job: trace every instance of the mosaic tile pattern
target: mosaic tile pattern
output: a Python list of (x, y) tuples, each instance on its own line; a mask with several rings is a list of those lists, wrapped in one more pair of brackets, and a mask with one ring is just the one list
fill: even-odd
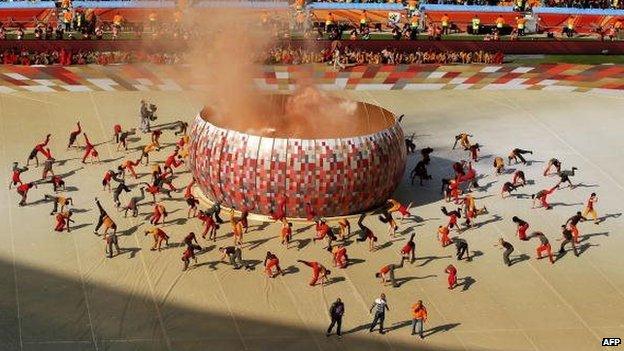
[(390, 196), (398, 184), (405, 170), (406, 154), (403, 131), (397, 123), (386, 129), (374, 134), (351, 138), (307, 140), (303, 139), (283, 139), (253, 136), (217, 127), (197, 115), (191, 128), (190, 167), (204, 193), (211, 201), (221, 201), (225, 206), (241, 209), (255, 203), (254, 213), (268, 214), (273, 207), (277, 206), (278, 200), (286, 196), (287, 217), (306, 217), (305, 205), (309, 202), (317, 215), (330, 217), (360, 212), (381, 204)]
[[(541, 64), (533, 66), (507, 65), (440, 65), (358, 66), (342, 71), (335, 71), (326, 65), (300, 66), (266, 66), (257, 76), (256, 85), (268, 90), (292, 90), (299, 79), (312, 76), (319, 87), (328, 90), (394, 90), (409, 89), (413, 90), (480, 89), (496, 90), (509, 89), (550, 90), (603, 93), (624, 95), (624, 65)], [(0, 65), (0, 93), (31, 92), (135, 91), (172, 91), (195, 90), (206, 84), (198, 79), (188, 67), (179, 66), (131, 64), (133, 65), (104, 66), (36, 67)]]

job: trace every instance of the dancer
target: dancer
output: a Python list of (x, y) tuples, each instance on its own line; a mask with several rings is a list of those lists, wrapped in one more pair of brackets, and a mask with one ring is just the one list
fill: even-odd
[(284, 196), (278, 201), (277, 210), (276, 212), (272, 207), (270, 211), (270, 216), (272, 220), (277, 221), (281, 221), (286, 215), (286, 204), (287, 200), (285, 196)]
[(395, 200), (391, 198), (387, 200), (387, 205), (388, 207), (387, 211), (391, 214), (398, 211), (401, 215), (401, 219), (400, 217), (401, 222), (407, 217), (411, 217), (411, 213), (409, 212), (410, 206), (411, 208), (412, 203), (410, 203), (406, 206)]
[(136, 134), (136, 130), (137, 129), (133, 128), (128, 131), (122, 131), (119, 135), (119, 139), (117, 142), (117, 146), (116, 150), (119, 151), (122, 146), (126, 152), (128, 149), (128, 137)]
[[(189, 196), (185, 197), (187, 205), (189, 206), (189, 208), (187, 212), (187, 218), (192, 218), (197, 216), (197, 210), (198, 212), (197, 205), (199, 204), (199, 200), (197, 200), (191, 193)], [(192, 212), (192, 217), (191, 215)]]
[(281, 244), (286, 246), (287, 250), (289, 247), (289, 245), (292, 238), (292, 223), (288, 222), (286, 218), (282, 218), (281, 236), (280, 234), (281, 240)]
[(457, 222), (460, 217), (461, 219), (461, 209), (459, 208), (456, 210), (451, 211), (447, 211), (446, 207), (442, 205), (441, 209), (442, 213), (448, 217), (449, 219), (447, 226), (449, 229), (456, 228), (457, 232), (461, 232), (461, 228), (458, 226)]
[(122, 191), (125, 191), (126, 193), (131, 191), (131, 189), (125, 184), (125, 180), (121, 178), (120, 179), (117, 175), (113, 175), (112, 180), (116, 181), (118, 184), (114, 191), (113, 192), (113, 199), (116, 207), (120, 207), (121, 206), (121, 202), (119, 198), (120, 194), (121, 195)]
[(524, 172), (522, 170), (518, 170), (513, 174), (512, 184), (517, 187), (526, 185), (526, 180)]
[(448, 289), (450, 290), (454, 289), (457, 285), (457, 269), (451, 264), (449, 264), (443, 272), (448, 274), (447, 280), (448, 284)]
[(45, 148), (48, 144), (50, 140), (51, 134), (47, 134), (45, 139), (44, 142), (40, 143), (36, 145), (35, 146), (29, 155), (27, 160), (26, 167), (28, 167), (30, 162), (33, 158), (36, 162), (36, 167), (40, 166), (39, 165), (39, 162), (37, 154), (40, 153), (46, 157), (48, 159), (49, 155)]
[(544, 257), (542, 257), (542, 252), (546, 252), (548, 256), (551, 263), (551, 265), (555, 263), (551, 248), (551, 243), (550, 245), (549, 241), (545, 235), (541, 232), (534, 232), (528, 237), (530, 238), (537, 237), (540, 241), (540, 246), (537, 247), (536, 251), (537, 255), (536, 259), (540, 259)]
[(405, 244), (400, 251), (401, 260), (402, 263), (404, 259), (409, 259), (412, 264), (415, 260), (415, 243), (414, 241), (415, 233), (412, 233), (409, 240)]
[(208, 234), (208, 240), (216, 241), (217, 228), (218, 230), (219, 226), (215, 222), (211, 214), (200, 210), (197, 217), (204, 225), (204, 230), (202, 233), (202, 238), (206, 239), (206, 234)]
[(558, 252), (561, 257), (565, 254), (565, 245), (569, 243), (572, 247), (575, 256), (578, 257), (579, 253), (577, 249), (576, 244), (578, 242), (576, 237), (574, 237), (573, 232), (564, 225), (561, 226), (562, 230), (562, 239), (561, 237), (562, 242), (560, 248)]
[(401, 265), (392, 264), (388, 264), (381, 267), (378, 272), (375, 273), (375, 277), (380, 279), (382, 284), (386, 284), (388, 281), (395, 288), (400, 286), (396, 283), (395, 274), (395, 269), (403, 267), (403, 260), (401, 260)]
[(10, 191), (12, 185), (13, 186), (22, 185), (23, 183), (21, 179), (21, 173), (28, 171), (28, 167), (19, 167), (19, 163), (17, 162), (13, 162), (11, 179), (9, 183), (9, 189)]
[(331, 227), (327, 224), (325, 220), (318, 218), (315, 221), (316, 236), (313, 239), (313, 243), (327, 238), (328, 244), (327, 248), (331, 247), (332, 242), (337, 239), (336, 238), (332, 231)]
[(517, 234), (519, 239), (523, 241), (527, 241), (528, 239), (526, 233), (527, 229), (529, 228), (529, 224), (525, 221), (516, 216), (513, 216), (512, 219), (513, 222), (516, 223), (517, 227)]
[(187, 270), (190, 264), (190, 260), (193, 259), (196, 266), (197, 264), (197, 260), (196, 256), (195, 256), (192, 248), (187, 247), (183, 252), (181, 259), (182, 263), (183, 261), (183, 266), (182, 270), (183, 272)]
[(382, 214), (379, 215), (379, 220), (383, 223), (389, 224), (388, 225), (388, 234), (390, 238), (394, 238), (395, 236), (396, 231), (398, 228), (398, 226), (392, 215), (387, 210), (383, 210)]
[(499, 238), (498, 243), (494, 245), (497, 246), (504, 250), (503, 254), (503, 258), (504, 264), (508, 265), (506, 266), (511, 266), (512, 264), (509, 258), (509, 257), (514, 250), (514, 248), (512, 244), (504, 240), (503, 238)]
[(516, 185), (512, 182), (505, 182), (502, 187), (501, 192), (501, 198), (505, 198), (509, 196), (510, 196), (513, 191), (517, 190), (517, 188), (523, 186), (523, 184), (517, 185)]
[(475, 200), (473, 196), (467, 193), (463, 200), (464, 205), (465, 223), (466, 227), (471, 227), (473, 220), (479, 215), (487, 214), (489, 212), (485, 206), (482, 208), (477, 208)]
[(493, 162), (493, 166), (495, 169), (496, 176), (497, 175), (499, 175), (503, 173), (504, 171), (504, 161), (502, 157), (496, 157)]
[(570, 190), (574, 189), (575, 187), (576, 186), (571, 183), (570, 177), (575, 175), (575, 171), (579, 169), (576, 167), (572, 167), (571, 170), (564, 170), (557, 173), (557, 174), (560, 178), (560, 180), (556, 186), (558, 187), (559, 189), (561, 184), (567, 182), (569, 185)]
[(265, 271), (265, 273), (271, 278), (275, 278), (278, 274), (283, 275), (284, 273), (279, 265), (279, 260), (277, 256), (269, 251), (268, 250), (264, 261)]
[(465, 149), (463, 150), (467, 150), (470, 148), (471, 144), (469, 140), (469, 137), (473, 137), (473, 135), (463, 132), (455, 136), (455, 141), (452, 149), (455, 149), (459, 141), (460, 145)]
[(232, 229), (234, 244), (236, 246), (242, 246), (243, 244), (243, 232), (244, 230), (241, 222), (240, 219), (234, 216), (234, 211), (232, 208), (230, 211), (230, 222)]
[(71, 132), (69, 136), (69, 142), (68, 140), (67, 150), (69, 150), (74, 144), (76, 142), (77, 136), (81, 134), (82, 130), (79, 120), (76, 124), (77, 128), (76, 130)]
[(233, 267), (233, 269), (237, 270), (245, 266), (242, 259), (242, 251), (240, 247), (232, 246), (228, 246), (226, 247), (220, 247), (219, 250), (222, 254), (220, 261), (225, 261), (226, 256), (228, 258), (229, 262)]
[(456, 237), (454, 237), (450, 240), (455, 244), (456, 250), (456, 256), (457, 260), (462, 260), (465, 253), (466, 257), (466, 260), (469, 261), (471, 260), (468, 244), (466, 240)]
[(145, 236), (149, 235), (148, 234), (152, 235), (153, 239), (154, 239), (154, 243), (151, 249), (149, 250), (153, 251), (157, 251), (155, 250), (161, 251), (162, 242), (164, 241), (166, 246), (168, 247), (169, 246), (168, 239), (169, 241), (169, 236), (160, 228), (156, 227), (152, 227), (151, 229), (145, 231)]
[(423, 162), (424, 161), (427, 166), (430, 162), (430, 154), (434, 151), (433, 148), (429, 147), (427, 147), (420, 150)]
[(111, 181), (114, 175), (115, 176), (117, 174), (116, 172), (112, 170), (107, 170), (109, 171), (106, 171), (103, 177), (102, 182), (103, 190), (109, 189), (108, 190), (110, 193), (111, 191)]
[[(52, 215), (58, 212), (63, 212), (66, 206), (70, 204), (73, 206), (73, 200), (71, 197), (59, 196), (55, 196), (46, 194), (43, 198), (47, 201), (53, 201), (53, 208), (50, 214), (51, 215)], [(60, 205), (60, 209), (59, 211), (59, 207)]]
[(20, 206), (24, 206), (26, 205), (27, 195), (29, 190), (34, 187), (37, 188), (36, 184), (32, 182), (28, 182), (30, 183), (24, 183), (19, 186), (16, 188), (17, 192), (21, 197), (21, 201), (17, 204)]
[(438, 234), (438, 239), (440, 242), (442, 247), (445, 247), (451, 244), (452, 244), (452, 240), (448, 237), (450, 232), (448, 227), (440, 225), (437, 232)]
[(127, 216), (128, 211), (132, 211), (132, 217), (137, 217), (138, 215), (138, 209), (139, 203), (145, 199), (145, 188), (141, 187), (139, 190), (140, 192), (140, 196), (136, 196), (132, 197), (131, 198), (126, 207), (124, 207), (124, 217), (128, 217)]
[(97, 197), (96, 196), (95, 201), (99, 211), (99, 216), (98, 221), (94, 230), (94, 234), (99, 235), (98, 231), (102, 226), (104, 229), (104, 235), (106, 235), (109, 229), (113, 229), (114, 234), (117, 230), (117, 225), (107, 213), (101, 205)]
[(561, 163), (558, 159), (554, 158), (550, 159), (543, 173), (544, 177), (548, 175), (551, 168), (551, 167), (555, 167), (557, 173), (559, 173), (561, 170)]
[(135, 170), (136, 166), (140, 165), (140, 160), (133, 161), (131, 160), (126, 160), (121, 164), (121, 168), (125, 171), (129, 171), (135, 179), (139, 178)]
[(333, 263), (334, 267), (345, 268), (346, 268), (348, 263), (348, 259), (347, 250), (345, 246), (341, 245), (335, 245), (331, 250), (333, 261)]
[(577, 226), (580, 221), (581, 222), (587, 221), (587, 218), (584, 217), (580, 211), (578, 211), (575, 215), (569, 218), (566, 222), (564, 226), (569, 230), (570, 230), (574, 237), (574, 241), (577, 245), (580, 241), (579, 240), (580, 235)]
[(508, 164), (511, 165), (511, 161), (514, 160), (514, 163), (517, 164), (519, 159), (522, 164), (527, 164), (527, 162), (523, 156), (525, 154), (533, 154), (533, 152), (529, 150), (525, 150), (517, 148), (514, 148), (508, 157)]
[(115, 143), (117, 143), (118, 144), (120, 140), (119, 139), (120, 135), (122, 131), (122, 126), (118, 124), (113, 125), (114, 137)]
[(55, 175), (54, 177), (53, 175), (49, 181), (51, 183), (52, 183), (54, 192), (57, 192), (61, 190), (66, 190), (66, 186), (65, 182), (62, 178), (61, 176)]
[(475, 143), (475, 144), (470, 146), (468, 150), (470, 152), (470, 156), (473, 161), (476, 162), (478, 161), (478, 154), (480, 151), (480, 147), (479, 143)]
[(71, 217), (73, 213), (71, 210), (66, 212), (61, 212), (56, 215), (56, 225), (54, 229), (56, 231), (61, 232), (66, 229), (69, 234), (70, 230), (70, 223), (74, 223), (74, 222), (71, 218)]
[(583, 211), (583, 216), (586, 217), (589, 215), (591, 216), (595, 224), (599, 224), (600, 223), (597, 217), (597, 213), (595, 209), (595, 205), (598, 201), (598, 199), (596, 193), (591, 193), (590, 197), (588, 199), (585, 207)]
[(367, 241), (368, 239), (369, 247), (369, 251), (371, 251), (372, 252), (375, 248), (375, 242), (377, 241), (377, 237), (374, 234), (368, 227), (363, 224), (363, 221), (365, 217), (365, 213), (362, 213), (359, 218), (358, 221), (358, 227), (360, 228), (360, 232), (359, 237), (355, 240), (359, 242)]
[(113, 257), (113, 249), (114, 247), (118, 255), (119, 255), (121, 250), (120, 249), (118, 242), (118, 238), (117, 234), (114, 232), (112, 233), (106, 233), (104, 236), (103, 241), (104, 239), (106, 244), (105, 253), (109, 259)]
[(164, 170), (168, 171), (172, 174), (174, 173), (174, 169), (182, 165), (184, 162), (179, 154), (179, 148), (178, 150), (177, 146), (172, 154), (168, 155), (165, 161)]
[(151, 142), (155, 144), (158, 149), (160, 149), (161, 146), (159, 140), (162, 135), (162, 130), (158, 129), (151, 132)]
[(338, 220), (339, 228), (339, 234), (341, 238), (343, 241), (347, 239), (351, 236), (351, 228), (349, 220), (346, 218), (342, 218)]
[(92, 165), (95, 161), (100, 162), (99, 155), (94, 145), (90, 142), (86, 133), (83, 133), (83, 134), (85, 141), (85, 150), (84, 155), (82, 159), (82, 163), (86, 165), (86, 159), (90, 157)]
[(47, 178), (49, 172), (50, 173), (54, 176), (53, 166), (56, 159), (52, 157), (49, 149), (47, 149), (47, 150), (49, 157), (43, 162), (43, 166), (42, 175), (41, 179), (44, 180)]
[(148, 144), (142, 148), (142, 153), (139, 159), (140, 164), (145, 157), (145, 165), (149, 165), (149, 156), (151, 152), (160, 150), (156, 144), (152, 142)]
[(162, 219), (162, 224), (164, 224), (165, 220), (168, 215), (168, 213), (165, 207), (162, 203), (158, 203), (154, 204), (153, 212), (150, 218), (150, 223), (154, 225), (158, 225), (160, 220)]
[(552, 206), (549, 205), (547, 201), (547, 197), (551, 194), (557, 189), (557, 185), (549, 189), (546, 189), (542, 190), (535, 194), (531, 195), (531, 197), (533, 200), (533, 207), (531, 208), (536, 208), (535, 205), (536, 201), (540, 201), (541, 207), (545, 208), (548, 210), (552, 209)]
[(304, 264), (312, 268), (312, 276), (310, 282), (307, 284), (310, 286), (315, 286), (319, 278), (321, 285), (328, 283), (329, 281), (328, 277), (332, 272), (326, 268), (320, 263), (315, 261), (310, 261), (298, 260), (296, 261)]

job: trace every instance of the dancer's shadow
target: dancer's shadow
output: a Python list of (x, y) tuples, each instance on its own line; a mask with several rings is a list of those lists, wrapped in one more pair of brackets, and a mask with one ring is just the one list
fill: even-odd
[(585, 184), (582, 182), (575, 185), (575, 188), (590, 188), (599, 187), (599, 185), (597, 184)]
[(513, 266), (514, 265), (530, 259), (530, 256), (526, 254), (521, 254), (509, 259), (511, 260), (510, 261), (511, 266)]
[(221, 263), (224, 263), (221, 261), (206, 261), (208, 262), (204, 262), (196, 264), (195, 267), (198, 268), (205, 266), (214, 271), (217, 270), (216, 266)]
[(479, 228), (483, 226), (488, 224), (497, 222), (502, 220), (503, 219), (500, 215), (494, 214), (491, 218), (485, 221), (481, 222), (479, 222), (473, 225), (473, 228)]
[(129, 253), (129, 259), (135, 258), (137, 253), (142, 250), (140, 249), (142, 248), (132, 247), (129, 248), (121, 248), (120, 256), (126, 253)]
[(376, 251), (379, 251), (389, 247), (393, 245), (393, 241), (387, 241), (387, 242), (383, 244), (376, 247)]
[(491, 181), (485, 184), (480, 184), (480, 185), (477, 190), (480, 192), (487, 192), (493, 185), (494, 184), (498, 182), (496, 181)]
[(71, 227), (71, 230), (78, 230), (85, 227), (92, 225), (94, 224), (92, 223), (81, 223), (83, 224), (76, 225)]
[(609, 236), (609, 232), (600, 232), (596, 233), (593, 233), (589, 234), (581, 235), (581, 239), (580, 239), (579, 243), (581, 243), (585, 241), (590, 239), (591, 237), (598, 236), (603, 236), (607, 237)]
[(266, 229), (270, 224), (269, 222), (264, 222), (258, 225), (254, 226), (254, 228), (249, 230), (248, 232), (258, 231), (262, 231)]
[(306, 239), (296, 239), (297, 243), (297, 249), (298, 251), (301, 250), (307, 246), (307, 245), (313, 240), (308, 238)]
[(366, 260), (355, 258), (349, 258), (347, 262), (348, 264), (348, 266), (350, 266), (358, 264), (365, 262), (366, 262)]
[(552, 203), (550, 204), (553, 208), (558, 206), (567, 207), (582, 205), (584, 204), (582, 203), (569, 203), (569, 204), (561, 202), (556, 202), (558, 203)]
[(300, 270), (299, 268), (293, 265), (291, 265), (283, 269), (283, 275), (292, 274), (298, 273)]
[(422, 267), (429, 263), (439, 259), (451, 258), (453, 256), (449, 255), (445, 255), (447, 256), (431, 256), (419, 257), (415, 258), (415, 261), (425, 260), (417, 267)]
[(399, 287), (408, 282), (412, 280), (420, 280), (430, 278), (437, 277), (437, 275), (430, 274), (425, 276), (419, 277), (418, 276), (404, 277), (397, 278), (395, 279), (396, 287)]
[(461, 282), (456, 286), (461, 286), (462, 288), (462, 292), (469, 290), (469, 289), (476, 281), (475, 279), (470, 276), (465, 276), (467, 277), (460, 278)]
[(246, 248), (249, 248), (247, 249), (252, 250), (267, 242), (276, 237), (271, 237), (267, 238), (258, 239), (251, 241), (247, 242), (248, 246), (247, 244)]
[[(66, 172), (67, 173), (57, 174), (57, 175), (64, 179), (68, 178), (72, 176), (78, 172), (76, 171), (79, 171), (83, 169), (85, 167), (79, 167), (79, 168)], [(59, 163), (62, 161), (58, 161), (56, 162), (60, 164), (58, 165), (62, 165)], [(68, 161), (69, 159), (68, 160), (64, 160), (64, 161)]]
[(449, 323), (451, 324), (446, 324), (434, 327), (430, 329), (423, 331), (423, 335), (424, 337), (428, 337), (437, 333), (442, 332), (447, 332), (452, 329), (462, 324), (460, 323)]
[(482, 251), (478, 250), (474, 250), (471, 255), (469, 259), (467, 260), (470, 262), (474, 260), (476, 258), (484, 255), (484, 253)]
[(91, 209), (75, 208), (73, 208), (70, 210), (74, 213), (86, 213), (91, 211)]
[(118, 236), (129, 236), (133, 234), (137, 231), (139, 227), (143, 225), (143, 223), (141, 223), (136, 225), (135, 225), (125, 230), (119, 232)]
[(389, 328), (386, 328), (386, 331), (391, 331), (403, 328), (407, 326), (411, 325), (412, 321), (410, 318), (409, 320), (405, 320), (405, 321), (393, 323)]
[(244, 260), (244, 266), (251, 270), (255, 270), (255, 269), (258, 265), (262, 263), (262, 261), (260, 260)]
[(512, 194), (509, 196), (515, 197), (517, 199), (531, 199), (531, 195), (522, 193), (515, 193), (517, 194)]
[(75, 186), (66, 186), (64, 190), (66, 192), (74, 192), (79, 190), (79, 188)]
[(213, 244), (205, 247), (204, 247), (194, 254), (197, 256), (200, 256), (213, 250), (216, 248), (216, 245)]
[(596, 247), (601, 246), (598, 244), (584, 243), (584, 244), (579, 246), (578, 253), (579, 251), (579, 256), (580, 256), (584, 253), (591, 247)]
[(606, 215), (599, 218), (598, 219), (596, 223), (601, 223), (605, 221), (609, 218), (618, 218), (623, 214), (621, 213), (615, 213), (611, 214), (606, 214)]
[(328, 280), (324, 285), (324, 286), (328, 286), (339, 282), (345, 281), (347, 279), (344, 277), (332, 277), (328, 279)]
[(111, 163), (117, 161), (124, 158), (122, 157), (124, 156), (119, 156), (119, 157), (107, 159), (106, 160), (102, 160), (101, 163)]
[(313, 224), (300, 228), (297, 229), (293, 232), (299, 234), (304, 232), (314, 227), (314, 224)]
[(490, 195), (486, 195), (481, 197), (475, 197), (475, 200), (481, 200), (491, 197), (495, 196), (492, 194), (488, 194)]

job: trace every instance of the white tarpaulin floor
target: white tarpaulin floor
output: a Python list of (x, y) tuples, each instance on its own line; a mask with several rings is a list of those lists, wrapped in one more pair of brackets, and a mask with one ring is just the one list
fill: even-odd
[[(570, 93), (515, 91), (342, 92), (341, 95), (376, 103), (398, 114), (405, 113), (404, 125), (407, 136), (414, 133), (417, 147), (431, 146), (435, 149), (429, 169), (435, 178), (424, 187), (408, 185), (407, 177), (396, 192), (400, 201), (417, 203), (413, 210), (424, 222), (405, 221), (399, 228), (402, 239), (388, 242), (385, 226), (372, 216), (365, 220), (379, 235), (381, 249), (370, 254), (365, 244), (354, 242), (347, 249), (355, 263), (345, 270), (335, 269), (331, 285), (307, 287), (311, 271), (295, 259), (317, 260), (330, 267), (332, 258), (319, 243), (312, 244), (313, 228), (295, 223), (296, 248), (287, 250), (279, 245), (279, 225), (253, 223), (242, 256), (248, 260), (262, 261), (267, 250), (275, 251), (289, 274), (275, 279), (266, 278), (260, 265), (253, 271), (236, 271), (219, 261), (218, 246), (231, 245), (228, 225), (223, 225), (217, 245), (199, 240), (208, 249), (198, 256), (199, 266), (181, 273), (182, 245), (153, 253), (151, 236), (143, 236), (151, 206), (143, 205), (140, 218), (125, 218), (115, 210), (110, 193), (101, 189), (102, 175), (125, 159), (138, 157), (138, 151), (117, 152), (111, 142), (97, 146), (104, 164), (81, 166), (79, 150), (64, 151), (68, 136), (78, 118), (94, 143), (111, 141), (113, 125), (135, 126), (139, 99), (148, 97), (159, 106), (160, 123), (192, 118), (200, 107), (194, 94), (161, 92), (29, 93), (0, 95), (0, 138), (3, 179), (9, 180), (11, 161), (23, 163), (34, 145), (52, 132), (51, 150), (58, 161), (56, 173), (67, 173), (68, 195), (75, 199), (75, 231), (60, 234), (53, 231), (52, 204), (40, 201), (52, 189), (48, 183), (29, 193), (30, 206), (19, 208), (17, 192), (2, 187), (0, 214), (0, 350), (410, 350), (421, 349), (474, 350), (601, 350), (601, 338), (624, 336), (624, 282), (621, 204), (624, 193), (624, 167), (621, 163), (624, 100), (616, 97)], [(440, 178), (452, 174), (451, 162), (467, 158), (467, 152), (451, 149), (454, 134), (469, 131), (482, 146), (482, 159), (477, 166), (483, 188), (475, 193), (478, 206), (486, 205), (490, 213), (478, 218), (478, 227), (462, 233), (476, 257), (470, 262), (456, 262), (453, 247), (441, 248), (436, 239), (436, 228), (447, 220), (441, 213)], [(561, 189), (550, 197), (554, 210), (531, 209), (531, 198), (499, 198), (500, 187), (512, 175), (494, 176), (491, 165), (494, 156), (506, 156), (513, 147), (534, 150), (529, 166), (519, 166), (534, 183), (518, 191), (528, 195), (556, 184), (557, 178), (540, 175), (550, 157), (562, 159), (564, 168), (580, 168), (573, 180), (583, 185), (573, 190)], [(554, 264), (534, 258), (537, 241), (519, 242), (511, 218), (514, 214), (530, 222), (531, 229), (544, 231), (557, 251), (561, 224), (581, 208), (591, 192), (599, 193), (598, 214), (606, 217), (602, 224), (580, 223), (582, 256), (566, 254)], [(92, 199), (97, 196), (120, 225), (120, 247), (130, 249), (114, 259), (105, 259), (103, 239), (92, 233), (98, 214)], [(404, 240), (415, 232), (417, 262), (396, 271), (403, 284), (398, 288), (382, 287), (372, 275), (384, 264), (396, 262)], [(198, 219), (186, 220), (186, 204), (176, 192), (176, 199), (164, 201), (170, 213), (165, 229), (176, 244), (190, 231), (201, 231)], [(385, 291), (391, 309), (386, 317), (387, 335), (369, 334), (365, 326), (372, 320), (367, 308), (380, 293)], [(326, 310), (337, 296), (346, 303), (342, 340), (323, 335), (329, 321)], [(420, 298), (430, 311), (425, 341), (410, 335), (410, 305)], [(502, 236), (517, 248), (512, 257), (531, 256), (506, 268), (495, 241)], [(449, 292), (443, 270), (450, 263), (457, 265), (461, 286)], [(23, 180), (39, 179), (41, 168), (33, 168), (21, 176)], [(173, 183), (182, 188), (191, 177), (186, 172)], [(173, 147), (167, 147), (155, 156), (162, 161)], [(414, 166), (420, 156), (409, 156), (408, 170)], [(173, 134), (165, 132), (163, 141), (174, 142)]]

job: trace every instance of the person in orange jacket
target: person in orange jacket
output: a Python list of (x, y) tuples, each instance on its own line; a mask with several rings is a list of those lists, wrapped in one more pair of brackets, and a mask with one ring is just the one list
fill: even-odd
[(412, 330), (411, 335), (416, 335), (416, 329), (418, 326), (418, 333), (420, 338), (423, 339), (424, 337), (423, 333), (424, 325), (427, 319), (428, 314), (426, 309), (422, 302), (422, 300), (418, 300), (416, 303), (411, 306), (412, 316)]

